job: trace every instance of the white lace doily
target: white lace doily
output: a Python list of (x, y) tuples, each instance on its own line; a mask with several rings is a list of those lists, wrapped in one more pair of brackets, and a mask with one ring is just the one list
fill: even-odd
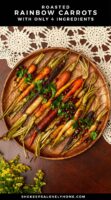
[[(111, 92), (111, 27), (74, 27), (76, 26), (70, 27), (44, 27), (30, 27), (24, 26), (26, 27), (0, 27), (0, 59), (6, 59), (7, 63), (10, 68), (13, 68), (17, 61), (18, 61), (26, 55), (35, 50), (40, 48), (47, 47), (66, 47), (71, 48), (77, 51), (81, 51), (82, 52), (97, 63), (100, 67), (105, 75), (107, 79), (110, 90)], [(110, 144), (111, 144), (111, 116), (103, 136), (106, 141)]]

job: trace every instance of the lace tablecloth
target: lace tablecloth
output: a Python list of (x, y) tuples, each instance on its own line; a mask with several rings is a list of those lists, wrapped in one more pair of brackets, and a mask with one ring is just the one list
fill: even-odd
[[(24, 26), (26, 27), (0, 27), (0, 59), (6, 59), (7, 63), (10, 68), (13, 68), (17, 61), (18, 61), (25, 56), (31, 52), (32, 52), (37, 49), (45, 47), (67, 47), (83, 53), (90, 58), (96, 62), (102, 70), (102, 71), (105, 75), (109, 86), (110, 92), (111, 90), (111, 27), (74, 27), (76, 26), (70, 27), (71, 26), (65, 27), (44, 27), (46, 26), (40, 27), (30, 27)], [(103, 136), (106, 141), (110, 144), (111, 144), (111, 115), (109, 120), (107, 126)]]

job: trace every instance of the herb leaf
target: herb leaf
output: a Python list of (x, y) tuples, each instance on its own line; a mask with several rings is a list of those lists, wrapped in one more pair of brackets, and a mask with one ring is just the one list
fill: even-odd
[(61, 115), (59, 116), (63, 115), (63, 113), (62, 109), (59, 108), (58, 111), (58, 115)]
[(95, 140), (97, 137), (97, 132), (96, 131), (92, 131), (90, 134), (90, 138), (93, 140)]
[(56, 92), (56, 87), (52, 82), (49, 86), (50, 89), (48, 90), (51, 90), (52, 94), (51, 98), (53, 98), (55, 96)]
[(58, 108), (59, 108), (62, 100), (62, 95), (59, 95), (53, 102), (51, 106), (53, 108), (51, 109)]
[(27, 74), (27, 77), (25, 77), (25, 83), (31, 83), (32, 81), (32, 75), (31, 74)]
[(37, 80), (39, 81), (35, 82), (35, 89), (40, 93), (38, 94), (44, 95), (51, 94), (51, 98), (53, 98), (55, 96), (56, 92), (56, 87), (54, 83), (51, 83), (43, 87), (43, 80)]
[(47, 102), (47, 99), (45, 98), (44, 97), (42, 102), (45, 103)]
[(43, 87), (42, 93), (45, 94), (51, 93), (51, 98), (53, 98), (55, 96), (56, 92), (56, 87), (54, 83), (52, 83), (48, 84), (44, 89)]
[(33, 91), (32, 90), (26, 98), (27, 98), (27, 101), (31, 99), (35, 96), (35, 92)]
[(93, 120), (92, 120), (87, 117), (88, 118), (80, 118), (79, 120), (80, 126), (82, 126), (86, 128), (90, 128), (93, 123)]
[(80, 126), (79, 125), (78, 121), (75, 121), (73, 125), (73, 128), (76, 129)]
[(16, 76), (20, 78), (22, 78), (26, 73), (27, 75), (27, 69), (26, 69), (21, 66), (20, 66), (17, 72), (16, 71)]
[(43, 80), (39, 80), (33, 84), (35, 84), (35, 90), (37, 90), (40, 95), (43, 88), (42, 84), (43, 82)]

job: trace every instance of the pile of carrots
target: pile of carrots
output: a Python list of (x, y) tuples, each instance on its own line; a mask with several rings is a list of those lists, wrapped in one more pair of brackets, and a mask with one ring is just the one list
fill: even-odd
[[(98, 123), (107, 112), (107, 108), (105, 108), (98, 114), (99, 105), (96, 101), (97, 97), (96, 93), (98, 89), (94, 86), (97, 80), (97, 77), (94, 72), (89, 75), (89, 65), (88, 61), (78, 54), (73, 62), (67, 64), (67, 60), (69, 59), (70, 55), (70, 51), (63, 52), (53, 53), (53, 57), (44, 62), (45, 57), (46, 57), (45, 53), (41, 53), (32, 63), (25, 71), (24, 65), (22, 70), (17, 69), (16, 78), (15, 77), (16, 86), (12, 92), (19, 91), (15, 98), (9, 107), (6, 109), (1, 117), (8, 116), (13, 119), (20, 111), (23, 115), (14, 123), (10, 129), (3, 138), (8, 139), (18, 138), (24, 144), (25, 140), (29, 141), (28, 142), (28, 146), (31, 147), (34, 142), (36, 146), (36, 155), (40, 155), (40, 150), (44, 148), (48, 145), (50, 145), (50, 148), (56, 148), (60, 144), (67, 138), (69, 138), (68, 142), (60, 154), (64, 154), (71, 150), (75, 147), (86, 141), (87, 137), (91, 142), (91, 134), (93, 139), (98, 136)], [(73, 78), (74, 70), (78, 68), (78, 66), (81, 66), (81, 76)], [(88, 128), (87, 123), (92, 119), (87, 117), (89, 112), (93, 113), (93, 122), (92, 120)], [(39, 71), (39, 63), (42, 67)], [(81, 118), (84, 123), (79, 122)], [(40, 63), (44, 63), (44, 66)]]

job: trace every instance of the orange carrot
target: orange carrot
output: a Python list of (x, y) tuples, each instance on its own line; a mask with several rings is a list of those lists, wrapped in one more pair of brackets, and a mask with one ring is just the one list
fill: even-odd
[(41, 105), (40, 109), (38, 111), (38, 108), (35, 112), (35, 116), (38, 117), (43, 113), (43, 111), (51, 105), (51, 100), (50, 100), (46, 103)]
[(63, 99), (64, 102), (68, 100), (67, 99), (79, 89), (83, 83), (83, 79), (82, 78), (78, 78), (78, 79), (74, 81), (72, 89), (67, 93)]
[(37, 69), (36, 65), (35, 64), (31, 64), (28, 70), (28, 73), (31, 74)]
[(46, 66), (37, 76), (34, 81), (36, 81), (44, 78), (44, 77), (50, 73), (51, 69), (50, 67)]
[[(24, 82), (25, 78), (26, 77), (23, 77), (18, 84), (18, 88), (20, 92), (21, 91), (22, 93), (23, 89), (25, 89), (27, 87), (27, 83)], [(32, 64), (29, 68), (27, 73), (30, 74), (31, 74), (37, 69), (36, 65)]]
[(18, 98), (17, 102), (18, 102), (22, 99), (29, 94), (29, 93), (34, 87), (35, 86), (34, 82), (41, 79), (42, 79), (50, 73), (51, 68), (49, 67), (45, 67), (37, 76), (34, 81), (33, 83), (32, 81), (32, 84), (26, 88), (27, 89), (23, 91), (23, 92)]
[(60, 124), (50, 136), (51, 139), (54, 139), (58, 134), (60, 130), (61, 132), (61, 130), (64, 126), (64, 124), (61, 125)]
[(66, 84), (69, 80), (71, 76), (71, 72), (70, 71), (66, 71), (62, 73), (56, 83), (56, 88), (59, 89), (64, 85), (65, 85), (65, 82)]

